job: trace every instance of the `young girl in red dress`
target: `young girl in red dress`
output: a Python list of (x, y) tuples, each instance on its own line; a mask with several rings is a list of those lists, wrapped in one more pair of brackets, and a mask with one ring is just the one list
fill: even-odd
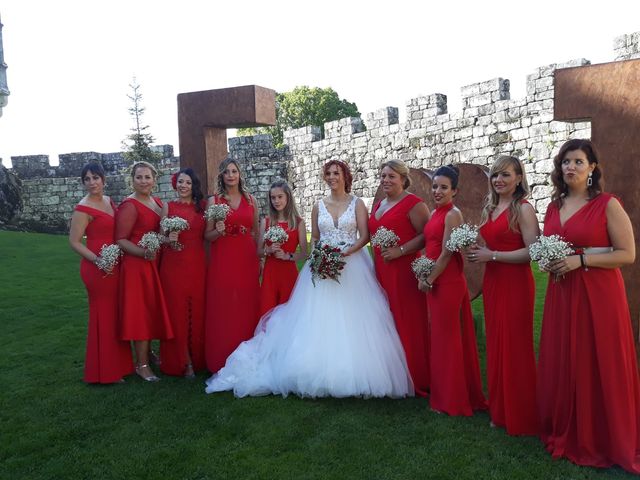
[[(102, 166), (97, 163), (89, 163), (82, 169), (81, 179), (88, 193), (77, 205), (72, 217), (69, 237), (70, 247), (82, 257), (80, 272), (87, 291), (89, 303), (89, 318), (84, 373), (84, 381), (88, 383), (116, 383), (122, 381), (122, 377), (133, 372), (133, 364), (130, 344), (120, 339), (118, 332), (118, 309), (119, 265), (106, 271), (98, 268), (97, 264), (102, 246), (114, 243), (114, 219), (116, 208), (112, 200), (104, 194), (105, 176)], [(86, 247), (81, 240), (86, 234)]]
[(208, 221), (205, 233), (205, 239), (211, 242), (210, 259), (207, 273), (206, 290), (205, 338), (205, 352), (207, 369), (215, 373), (223, 367), (228, 356), (237, 348), (240, 343), (252, 337), (259, 318), (259, 261), (257, 245), (258, 229), (258, 209), (256, 199), (247, 191), (238, 161), (228, 158), (220, 164), (218, 178), (218, 193), (210, 199), (209, 204), (219, 203), (228, 204), (230, 210), (225, 220), (216, 222)]
[(463, 223), (462, 213), (453, 205), (453, 198), (457, 190), (458, 180), (458, 169), (453, 166), (444, 166), (437, 169), (432, 180), (432, 190), (436, 207), (424, 229), (426, 256), (437, 262), (425, 282), (419, 281), (419, 288), (427, 293), (430, 324), (430, 355), (431, 377), (430, 404), (433, 411), (456, 415), (471, 416), (474, 410), (486, 410), (486, 401), (482, 391), (474, 325), (467, 285), (463, 272), (463, 261), (460, 252), (453, 253), (444, 247), (453, 229)]
[(410, 186), (409, 170), (403, 161), (391, 160), (382, 164), (380, 181), (385, 197), (373, 207), (368, 224), (372, 236), (381, 227), (391, 230), (399, 237), (398, 246), (391, 248), (373, 248), (376, 275), (387, 295), (397, 330), (405, 352), (416, 395), (426, 397), (429, 389), (429, 345), (427, 308), (424, 295), (417, 287), (410, 263), (416, 258), (416, 253), (424, 247), (423, 229), (429, 218), (429, 209), (421, 199), (405, 190)]
[(121, 264), (120, 295), (120, 334), (123, 340), (133, 340), (136, 353), (136, 373), (145, 381), (154, 382), (159, 380), (149, 365), (149, 348), (151, 339), (170, 339), (174, 337), (158, 272), (156, 253), (137, 244), (145, 233), (158, 232), (163, 204), (160, 200), (152, 196), (153, 189), (156, 184), (157, 170), (150, 164), (140, 160), (132, 166), (131, 175), (134, 193), (122, 201), (117, 213), (115, 239), (125, 253)]
[(204, 234), (206, 223), (203, 215), (205, 206), (199, 180), (191, 168), (186, 168), (181, 170), (172, 177), (172, 184), (178, 195), (178, 199), (166, 203), (163, 212), (163, 217), (179, 217), (187, 221), (189, 228), (181, 232), (167, 232), (169, 243), (164, 245), (160, 269), (160, 276), (175, 338), (161, 341), (161, 372), (170, 375), (181, 375), (187, 378), (194, 378), (195, 372), (205, 368), (204, 349), (204, 321), (206, 258), (204, 244)]
[(598, 467), (618, 465), (631, 473), (640, 474), (640, 384), (630, 315), (624, 283), (619, 267), (633, 263), (635, 258), (635, 245), (632, 223), (617, 198), (602, 191), (600, 163), (590, 140), (575, 139), (564, 143), (554, 160), (552, 201), (547, 210), (544, 225), (544, 235), (558, 234), (571, 243), (576, 253), (551, 263), (547, 269), (559, 280), (549, 280), (545, 301), (539, 352), (538, 377), (538, 398), (541, 438), (552, 457), (564, 457), (577, 464)]
[(502, 156), (495, 161), (490, 169), (489, 192), (484, 210), (480, 234), (486, 245), (470, 247), (466, 255), (467, 261), (486, 263), (482, 291), (486, 329), (489, 408), (492, 425), (504, 427), (509, 435), (537, 435), (538, 429), (536, 398), (536, 370), (533, 337), (535, 286), (530, 264), (528, 247), (540, 233), (534, 208), (526, 201), (529, 191), (525, 173), (520, 161), (516, 157)]
[[(298, 273), (296, 262), (307, 257), (307, 242), (305, 225), (297, 210), (291, 190), (286, 181), (278, 180), (271, 185), (269, 192), (269, 215), (262, 220), (260, 227), (260, 238), (259, 243), (262, 255), (266, 256), (263, 272), (260, 296), (260, 312), (261, 316), (279, 304), (287, 302), (294, 287)], [(289, 235), (287, 241), (283, 243), (274, 243), (264, 238), (270, 227), (278, 225)]]

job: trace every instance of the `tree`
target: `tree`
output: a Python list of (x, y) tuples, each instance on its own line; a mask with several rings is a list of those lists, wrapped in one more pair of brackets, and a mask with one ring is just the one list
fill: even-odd
[(142, 117), (146, 109), (142, 105), (142, 95), (140, 92), (140, 86), (134, 76), (132, 82), (129, 86), (132, 93), (126, 96), (131, 100), (132, 105), (128, 110), (130, 115), (134, 121), (134, 126), (130, 129), (132, 133), (128, 135), (123, 142), (124, 154), (125, 158), (133, 162), (142, 161), (146, 161), (155, 165), (162, 157), (161, 153), (153, 151), (151, 146), (154, 141), (154, 137), (145, 131), (149, 129), (149, 125), (143, 125)]
[(276, 94), (276, 125), (272, 127), (244, 128), (238, 130), (238, 135), (253, 135), (263, 133), (271, 133), (275, 146), (280, 148), (283, 144), (283, 132), (288, 129), (299, 128), (306, 126), (320, 126), (324, 136), (324, 123), (347, 117), (360, 116), (357, 105), (341, 98), (332, 88), (324, 88), (300, 86), (289, 92), (280, 93)]

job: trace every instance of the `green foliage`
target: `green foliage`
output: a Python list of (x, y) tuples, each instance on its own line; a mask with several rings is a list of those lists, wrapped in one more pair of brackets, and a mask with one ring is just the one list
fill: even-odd
[(238, 129), (238, 136), (262, 134), (272, 134), (274, 146), (279, 147), (283, 146), (283, 132), (288, 129), (299, 128), (307, 126), (320, 126), (324, 136), (324, 123), (347, 117), (356, 117), (360, 115), (356, 104), (340, 98), (338, 94), (331, 88), (323, 88), (303, 86), (295, 87), (293, 91), (276, 94), (276, 125), (271, 127), (247, 128)]
[[(583, 479), (636, 478), (618, 468), (596, 469), (576, 466), (565, 460), (553, 460), (536, 437), (508, 437), (501, 428), (490, 428), (486, 412), (467, 418), (431, 413), (426, 399), (305, 399), (270, 396), (236, 399), (229, 393), (204, 395), (204, 371), (195, 381), (163, 376), (162, 381), (152, 385), (130, 375), (122, 385), (102, 386), (81, 383), (88, 314), (85, 289), (79, 277), (79, 257), (70, 250), (66, 236), (0, 231), (0, 318), (3, 324), (0, 339), (0, 425), (2, 433), (0, 479), (173, 479), (194, 480), (217, 479), (396, 479), (430, 478), (458, 480), (471, 479)], [(536, 326), (539, 327), (546, 277), (537, 272)], [(479, 340), (479, 355), (484, 369), (484, 341)], [(474, 313), (481, 313), (481, 304), (474, 300)]]
[(140, 161), (146, 161), (155, 165), (161, 158), (162, 154), (154, 151), (151, 146), (154, 141), (154, 137), (147, 132), (149, 125), (143, 125), (142, 119), (145, 109), (142, 104), (142, 95), (140, 91), (140, 86), (134, 77), (130, 85), (131, 93), (126, 96), (131, 100), (132, 105), (128, 110), (134, 122), (134, 126), (130, 129), (131, 133), (126, 138), (123, 142), (124, 154), (125, 158), (133, 163)]

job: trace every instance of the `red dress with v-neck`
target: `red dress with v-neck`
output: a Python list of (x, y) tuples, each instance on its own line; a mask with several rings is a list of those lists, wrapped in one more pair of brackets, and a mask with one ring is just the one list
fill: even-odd
[(171, 200), (168, 204), (168, 217), (177, 216), (187, 220), (189, 228), (179, 234), (179, 241), (182, 245), (182, 250), (175, 250), (168, 243), (164, 246), (160, 263), (160, 277), (174, 335), (174, 339), (162, 341), (160, 351), (162, 362), (160, 366), (162, 372), (169, 375), (183, 375), (189, 359), (195, 371), (206, 369), (204, 354), (204, 320), (206, 261), (204, 242), (205, 221), (202, 210), (198, 211), (193, 203), (185, 203)]
[[(607, 467), (616, 464), (633, 473), (640, 474), (640, 387), (630, 315), (622, 276), (619, 269), (588, 267), (575, 269), (556, 281), (549, 279), (546, 296), (539, 353), (538, 392), (541, 438), (549, 452), (555, 457), (565, 457), (578, 464), (599, 467)], [(555, 203), (549, 204), (545, 218), (544, 235), (559, 234), (576, 247), (608, 247), (612, 245), (607, 230), (606, 208), (613, 195), (601, 193), (561, 224), (559, 209)]]
[[(242, 195), (238, 208), (230, 210), (225, 221), (226, 233), (211, 243), (209, 266), (207, 274), (205, 336), (205, 351), (207, 368), (212, 372), (216, 372), (224, 366), (227, 358), (242, 342), (252, 337), (259, 318), (259, 259), (257, 255), (257, 246), (253, 235), (254, 211), (255, 207)], [(228, 203), (226, 198), (215, 196), (216, 203)]]
[[(94, 264), (83, 258), (80, 265), (80, 274), (87, 290), (89, 305), (89, 316), (84, 373), (84, 381), (88, 383), (115, 383), (133, 371), (133, 364), (131, 350), (129, 343), (120, 339), (118, 332), (118, 292), (120, 275), (119, 266), (115, 267), (111, 274), (107, 275)], [(104, 211), (83, 205), (76, 205), (75, 210), (90, 215), (92, 219), (85, 229), (86, 239), (86, 247), (98, 256), (102, 246), (114, 243), (114, 217)], [(111, 203), (115, 214), (116, 206)]]
[[(153, 260), (147, 260), (143, 258), (125, 253), (121, 263), (120, 298), (120, 335), (122, 339), (138, 341), (156, 339), (169, 339), (174, 337), (157, 267), (159, 255)], [(120, 205), (116, 218), (116, 240), (127, 239), (136, 245), (145, 233), (159, 231), (160, 216), (156, 212), (134, 198), (126, 198)], [(161, 200), (153, 198), (157, 205), (162, 208)]]
[[(533, 326), (535, 286), (530, 263), (520, 263), (488, 262), (485, 269), (482, 294), (486, 327), (487, 369), (490, 415), (494, 424), (505, 428), (510, 435), (537, 435), (538, 429), (536, 394), (536, 371), (533, 338)], [(509, 228), (509, 209), (505, 209), (494, 221), (491, 217), (479, 230), (489, 250), (504, 252), (519, 250), (525, 247), (522, 234)]]
[[(457, 252), (452, 254), (447, 266), (435, 280), (432, 288), (427, 294), (430, 324), (430, 351), (431, 381), (430, 404), (433, 409), (452, 415), (471, 416), (474, 410), (486, 410), (486, 402), (482, 389), (474, 325), (467, 285), (463, 272), (463, 262), (461, 254)], [(426, 257), (436, 260), (442, 253), (446, 214), (453, 208), (452, 202), (435, 209), (424, 229)]]
[[(378, 247), (373, 248), (376, 274), (379, 282), (386, 292), (399, 336), (405, 352), (416, 395), (426, 397), (429, 389), (429, 343), (427, 307), (423, 293), (417, 288), (417, 281), (411, 269), (411, 263), (417, 255), (405, 255), (393, 260), (385, 262)], [(409, 213), (415, 205), (423, 201), (415, 195), (409, 194), (388, 210), (378, 219), (376, 213), (380, 207), (381, 201), (375, 205), (370, 216), (368, 225), (371, 236), (382, 226), (393, 231), (399, 238), (399, 245), (402, 245), (416, 237), (420, 232), (416, 232), (409, 218)]]

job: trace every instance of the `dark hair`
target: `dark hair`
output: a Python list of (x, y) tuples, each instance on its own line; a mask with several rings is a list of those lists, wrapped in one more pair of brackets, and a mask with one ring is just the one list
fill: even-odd
[(331, 166), (335, 165), (340, 168), (343, 174), (345, 183), (345, 192), (350, 194), (353, 178), (350, 170), (348, 164), (342, 161), (334, 159), (335, 160), (329, 160), (323, 167), (323, 175), (327, 175), (328, 171)]
[(226, 187), (224, 183), (224, 173), (228, 166), (232, 164), (235, 165), (239, 173), (239, 178), (238, 187), (240, 192), (250, 204), (251, 202), (251, 196), (246, 186), (243, 174), (238, 161), (232, 158), (228, 157), (219, 165), (219, 172), (217, 178), (217, 191), (218, 195), (227, 198), (227, 194)]
[(459, 176), (459, 171), (458, 167), (452, 164), (442, 166), (437, 169), (433, 175), (433, 179), (437, 176), (444, 176), (450, 179), (451, 183), (451, 189), (457, 189)]
[(102, 180), (104, 184), (105, 180), (105, 173), (102, 165), (96, 162), (90, 162), (85, 165), (82, 169), (80, 178), (83, 183), (85, 177), (89, 172), (93, 174), (98, 175)]
[(204, 197), (201, 189), (201, 185), (200, 181), (192, 168), (188, 167), (179, 170), (176, 175), (176, 181), (181, 174), (184, 174), (190, 177), (192, 182), (192, 197), (196, 211), (199, 212), (203, 212), (202, 205), (202, 201)]
[(586, 154), (589, 164), (596, 164), (591, 177), (592, 185), (587, 187), (590, 199), (602, 192), (604, 183), (596, 149), (592, 142), (586, 139), (573, 139), (564, 143), (555, 157), (553, 162), (554, 168), (551, 174), (551, 181), (554, 188), (550, 199), (560, 205), (562, 199), (568, 192), (568, 187), (563, 178), (562, 167), (562, 163), (567, 153), (571, 151), (580, 150)]

